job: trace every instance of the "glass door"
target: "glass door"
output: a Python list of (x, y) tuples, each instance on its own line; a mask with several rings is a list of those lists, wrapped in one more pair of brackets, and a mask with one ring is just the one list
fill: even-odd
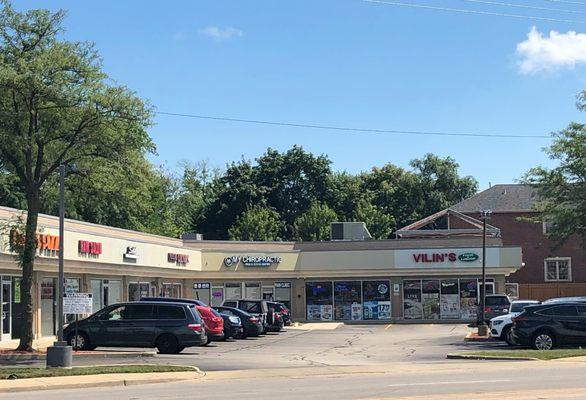
[(12, 289), (12, 285), (10, 277), (3, 277), (2, 280), (1, 301), (2, 307), (2, 318), (1, 322), (2, 328), (1, 333), (0, 340), (9, 340), (12, 338), (11, 331), (12, 311), (11, 307)]

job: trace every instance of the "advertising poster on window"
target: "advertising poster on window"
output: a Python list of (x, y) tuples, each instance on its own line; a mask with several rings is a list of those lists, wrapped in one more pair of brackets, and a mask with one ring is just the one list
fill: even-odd
[(351, 314), (352, 320), (361, 320), (362, 318), (362, 304), (358, 303), (353, 303), (351, 306)]
[(423, 316), (423, 312), (421, 300), (421, 281), (403, 281), (403, 299), (404, 319), (421, 319)]
[(323, 306), (317, 305), (307, 305), (307, 320), (312, 321), (321, 321), (321, 307)]
[(332, 283), (327, 281), (323, 282), (310, 282), (306, 283), (306, 305), (307, 319), (313, 321), (329, 321), (333, 320), (332, 293)]
[(422, 293), (423, 315), (424, 319), (440, 319), (440, 289), (439, 280), (426, 280), (422, 282)]
[(460, 279), (460, 318), (467, 320), (472, 320), (476, 319), (477, 313), (478, 286), (476, 279)]
[(322, 305), (321, 308), (321, 320), (324, 321), (332, 321), (333, 319), (333, 309), (332, 305)]
[(376, 281), (362, 281), (363, 303), (363, 320), (390, 319), (390, 285), (389, 281), (381, 280)]
[(441, 280), (441, 292), (440, 307), (441, 319), (460, 319), (460, 300), (458, 284), (458, 279), (454, 280)]

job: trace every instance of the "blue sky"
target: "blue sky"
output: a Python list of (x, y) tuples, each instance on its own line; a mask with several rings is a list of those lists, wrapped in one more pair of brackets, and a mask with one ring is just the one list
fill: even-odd
[[(18, 0), (17, 8), (62, 8), (68, 10), (66, 38), (93, 41), (102, 56), (106, 72), (118, 82), (127, 85), (162, 111), (265, 120), (385, 129), (542, 135), (565, 127), (570, 120), (584, 121), (584, 114), (575, 110), (575, 95), (586, 86), (586, 74), (584, 49), (586, 24), (537, 21), (446, 12), (368, 3), (359, 0), (267, 1), (116, 1)], [(222, 168), (228, 161), (259, 156), (268, 147), (285, 150), (297, 143), (313, 153), (326, 153), (333, 162), (333, 168), (354, 173), (390, 162), (408, 168), (408, 161), (429, 152), (457, 159), (461, 174), (476, 176), (482, 189), (492, 184), (513, 182), (532, 166), (552, 164), (541, 150), (551, 141), (542, 139), (467, 138), (354, 133), (230, 123), (158, 115), (151, 133), (159, 152), (152, 160), (174, 170), (181, 160), (204, 161)], [(586, 21), (586, 15), (512, 8), (468, 3), (464, 0), (402, 0), (407, 3), (542, 16)], [(514, 0), (516, 4), (585, 11), (586, 7), (543, 0)], [(526, 41), (522, 55), (517, 50), (518, 44)], [(535, 25), (532, 42), (526, 38)], [(550, 36), (551, 29), (561, 34)]]

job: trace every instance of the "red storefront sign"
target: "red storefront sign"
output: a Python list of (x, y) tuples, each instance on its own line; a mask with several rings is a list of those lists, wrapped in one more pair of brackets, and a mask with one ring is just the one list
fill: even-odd
[[(36, 234), (35, 237), (37, 250), (55, 251), (59, 251), (59, 237), (57, 236), (46, 234)], [(10, 231), (10, 245), (13, 250), (18, 246), (24, 246), (24, 235), (16, 230), (14, 229)]]
[(102, 243), (98, 242), (94, 242), (82, 240), (78, 240), (78, 252), (84, 254), (97, 255), (102, 254)]
[(456, 253), (451, 252), (449, 253), (419, 253), (413, 254), (413, 258), (416, 263), (435, 263), (448, 261), (450, 262), (454, 262), (458, 259)]
[(172, 263), (183, 264), (187, 264), (189, 261), (189, 255), (186, 254), (168, 253), (168, 262)]

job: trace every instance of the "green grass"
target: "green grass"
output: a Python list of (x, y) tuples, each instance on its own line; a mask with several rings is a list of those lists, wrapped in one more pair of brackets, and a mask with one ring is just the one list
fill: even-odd
[(586, 356), (586, 349), (557, 349), (544, 351), (528, 349), (521, 349), (517, 350), (490, 350), (463, 352), (458, 354), (469, 355), (484, 357), (524, 357), (535, 358), (541, 360), (548, 360), (573, 357)]
[(121, 366), (102, 366), (76, 367), (69, 369), (64, 369), (58, 368), (52, 369), (20, 367), (22, 368), (0, 368), (0, 380), (48, 377), (72, 376), (108, 374), (129, 373), (176, 372), (191, 371), (195, 371), (194, 367), (184, 366), (150, 365), (123, 365)]

